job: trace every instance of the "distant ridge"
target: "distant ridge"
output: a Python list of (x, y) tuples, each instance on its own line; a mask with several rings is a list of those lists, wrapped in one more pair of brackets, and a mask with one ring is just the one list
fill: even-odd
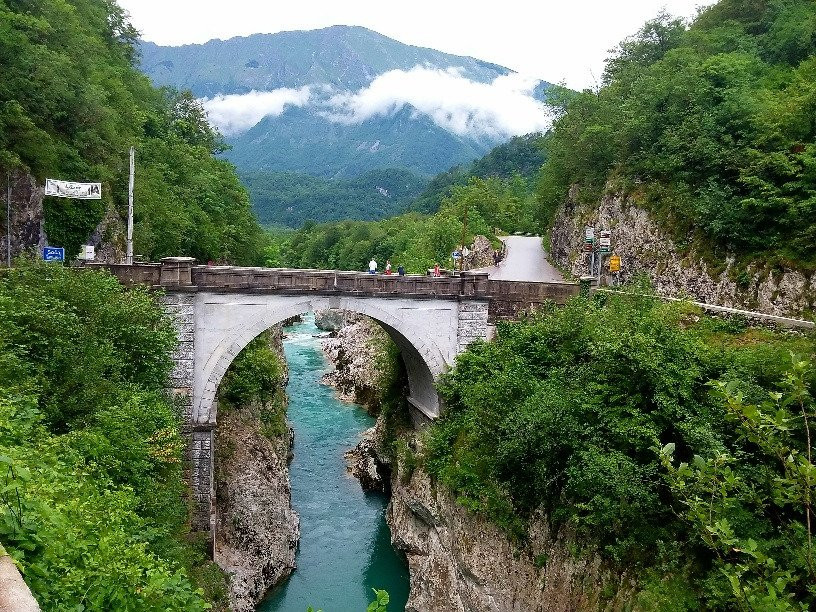
[(141, 41), (141, 68), (155, 84), (190, 89), (197, 97), (210, 97), (220, 94), (246, 93), (252, 90), (262, 91), (321, 83), (345, 89), (358, 89), (367, 85), (378, 75), (393, 69), (407, 70), (417, 65), (429, 65), (444, 69), (461, 68), (465, 76), (478, 82), (489, 82), (497, 76), (512, 72), (508, 68), (473, 58), (449, 54), (427, 48), (405, 44), (363, 27), (338, 25), (316, 30), (303, 30), (235, 37), (226, 40), (214, 39), (202, 44), (190, 44), (176, 47), (160, 46), (148, 41)]

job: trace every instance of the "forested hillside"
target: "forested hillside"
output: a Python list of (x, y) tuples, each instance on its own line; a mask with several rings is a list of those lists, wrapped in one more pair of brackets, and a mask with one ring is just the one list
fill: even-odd
[(813, 268), (816, 263), (813, 246), (816, 236), (816, 6), (812, 0), (723, 0), (704, 10), (689, 26), (664, 14), (644, 26), (637, 35), (623, 42), (608, 61), (600, 89), (554, 99), (558, 117), (547, 145), (548, 158), (542, 177), (540, 192), (543, 207), (551, 212), (565, 199), (570, 186), (577, 185), (580, 200), (595, 202), (606, 187), (631, 194), (677, 237), (680, 244), (692, 243), (722, 259), (727, 250), (745, 256)]
[(495, 147), (484, 156), (465, 166), (458, 166), (435, 176), (423, 192), (410, 205), (411, 210), (426, 213), (436, 212), (444, 198), (450, 196), (455, 186), (464, 185), (473, 177), (484, 179), (495, 177), (506, 180), (518, 177), (523, 178), (532, 192), (540, 170), (546, 159), (545, 150), (545, 140), (542, 134), (535, 133), (512, 138), (507, 142)]
[(37, 1), (1, 0), (0, 7), (0, 171), (28, 172), (41, 182), (46, 178), (103, 182), (102, 201), (45, 198), (45, 227), (51, 244), (65, 247), (69, 255), (78, 252), (110, 207), (122, 217), (126, 207), (128, 148), (136, 146), (136, 210), (135, 252), (154, 259), (167, 255), (190, 255), (202, 260), (217, 259), (254, 264), (264, 236), (250, 209), (248, 198), (231, 165), (213, 156), (224, 149), (221, 140), (208, 125), (200, 106), (190, 95), (155, 89), (135, 67), (137, 34), (115, 3), (99, 0)]
[(407, 170), (395, 169), (373, 170), (354, 178), (330, 180), (305, 174), (284, 172), (242, 172), (240, 177), (252, 195), (253, 208), (262, 225), (282, 225), (299, 228), (305, 221), (334, 221), (348, 219), (373, 220), (386, 218), (402, 213), (421, 191), (426, 184), (425, 179)]
[(537, 232), (542, 225), (541, 210), (535, 191), (539, 169), (544, 160), (543, 137), (538, 133), (512, 139), (466, 167), (457, 167), (436, 176), (425, 189), (410, 205), (411, 212), (379, 221), (345, 221), (338, 223), (306, 224), (293, 234), (278, 234), (268, 252), (268, 264), (319, 268), (364, 269), (372, 256), (383, 263), (389, 258), (395, 266), (403, 263), (409, 273), (423, 273), (437, 262), (444, 267), (450, 265), (450, 253), (461, 241), (466, 207), (468, 219), (466, 242), (470, 243), (474, 235), (479, 234), (495, 239), (495, 232)]

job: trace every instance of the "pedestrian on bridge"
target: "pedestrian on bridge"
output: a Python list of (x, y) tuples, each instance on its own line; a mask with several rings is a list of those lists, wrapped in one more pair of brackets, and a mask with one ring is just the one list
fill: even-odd
[(376, 261), (373, 257), (369, 263), (369, 273), (372, 274), (376, 274), (377, 268), (377, 263)]
[(385, 274), (387, 275), (391, 275), (392, 266), (390, 260), (387, 260), (385, 268)]
[(405, 270), (404, 266), (400, 264), (398, 267), (398, 275), (400, 276), (404, 276), (405, 274)]

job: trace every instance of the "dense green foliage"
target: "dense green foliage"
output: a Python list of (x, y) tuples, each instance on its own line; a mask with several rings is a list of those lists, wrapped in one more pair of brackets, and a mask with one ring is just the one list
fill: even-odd
[(219, 387), (220, 410), (252, 410), (261, 422), (262, 432), (271, 439), (287, 434), (286, 411), (287, 403), (285, 394), (286, 366), (282, 355), (277, 353), (273, 347), (274, 335), (268, 329), (251, 341), (236, 357), (227, 371)]
[(411, 204), (411, 210), (426, 213), (436, 213), (444, 199), (452, 194), (454, 187), (466, 185), (472, 177), (485, 179), (495, 177), (507, 180), (521, 178), (526, 181), (528, 188), (532, 192), (541, 167), (546, 160), (543, 135), (536, 133), (523, 136), (513, 137), (508, 142), (498, 145), (481, 158), (466, 166), (453, 168), (434, 177), (425, 189)]
[(543, 207), (550, 212), (566, 197), (569, 186), (577, 183), (581, 200), (594, 201), (611, 179), (613, 186), (627, 190), (645, 205), (652, 208), (683, 245), (695, 241), (716, 252), (726, 248), (751, 257), (766, 256), (810, 266), (815, 265), (813, 245), (816, 234), (816, 4), (811, 0), (723, 0), (701, 12), (688, 29), (683, 22), (663, 15), (645, 25), (637, 35), (623, 42), (606, 65), (603, 88), (550, 98), (559, 114), (548, 143), (548, 158), (539, 188)]
[(299, 227), (306, 221), (326, 222), (349, 219), (374, 220), (390, 217), (403, 212), (427, 184), (424, 178), (407, 170), (387, 169), (370, 171), (351, 179), (327, 179), (304, 174), (285, 172), (265, 172), (259, 171), (242, 173), (241, 177), (249, 192), (253, 208), (261, 223), (265, 225), (285, 225), (291, 227)]
[(55, 265), (32, 263), (5, 272), (0, 278), (0, 455), (0, 541), (19, 564), (30, 587), (44, 609), (126, 610), (200, 610), (206, 607), (204, 595), (192, 580), (217, 590), (224, 582), (194, 541), (187, 541), (179, 413), (162, 391), (171, 365), (169, 352), (175, 342), (175, 332), (149, 294), (141, 289), (124, 290), (114, 278), (103, 273), (72, 270)]
[[(490, 517), (523, 540), (528, 519), (542, 509), (556, 527), (566, 525), (588, 548), (597, 548), (608, 561), (641, 577), (642, 604), (663, 609), (733, 608), (732, 579), (720, 570), (735, 557), (726, 550), (721, 561), (701, 540), (682, 514), (694, 492), (679, 490), (662, 463), (659, 450), (669, 443), (679, 461), (727, 455), (738, 459), (728, 467), (740, 480), (744, 497), (718, 508), (718, 518), (728, 518), (740, 542), (753, 539), (757, 550), (776, 560), (787, 575), (783, 591), (801, 603), (814, 603), (813, 571), (807, 567), (807, 505), (788, 497), (769, 488), (786, 464), (731, 419), (722, 398), (710, 392), (708, 382), (717, 378), (730, 384), (748, 403), (765, 401), (792, 368), (791, 349), (812, 362), (816, 348), (812, 337), (790, 336), (745, 327), (740, 323), (698, 317), (690, 306), (664, 305), (652, 298), (629, 295), (591, 299), (576, 298), (564, 308), (545, 311), (519, 323), (502, 323), (496, 343), (477, 343), (457, 359), (456, 368), (446, 376), (439, 390), (446, 401), (446, 414), (430, 428), (424, 460), (427, 471), (456, 492), (461, 503)], [(782, 420), (786, 446), (802, 458), (810, 449), (800, 409), (792, 404)], [(802, 369), (800, 391), (805, 413), (812, 415), (816, 372)], [(705, 482), (695, 486), (687, 475), (687, 486), (705, 489)], [(750, 571), (736, 581), (748, 582)]]
[(120, 8), (112, 0), (1, 0), (0, 9), (0, 170), (28, 171), (40, 182), (47, 177), (83, 181), (102, 181), (102, 201), (45, 198), (45, 224), (50, 243), (65, 247), (69, 255), (78, 252), (109, 208), (122, 219), (127, 205), (128, 147), (136, 146), (135, 227), (136, 252), (152, 259), (167, 255), (191, 255), (203, 260), (214, 258), (253, 264), (262, 246), (263, 233), (250, 212), (248, 197), (229, 164), (212, 156), (224, 146), (207, 123), (200, 107), (189, 95), (157, 90), (134, 67), (136, 33)]

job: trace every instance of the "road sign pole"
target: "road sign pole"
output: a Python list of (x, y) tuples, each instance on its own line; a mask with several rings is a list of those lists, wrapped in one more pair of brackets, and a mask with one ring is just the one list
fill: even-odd
[(135, 154), (134, 147), (131, 146), (129, 156), (129, 175), (128, 198), (128, 213), (127, 232), (126, 255), (126, 264), (132, 265), (133, 261), (133, 194), (134, 184)]

